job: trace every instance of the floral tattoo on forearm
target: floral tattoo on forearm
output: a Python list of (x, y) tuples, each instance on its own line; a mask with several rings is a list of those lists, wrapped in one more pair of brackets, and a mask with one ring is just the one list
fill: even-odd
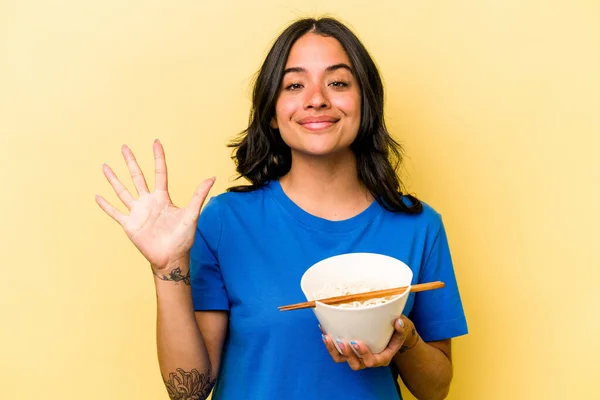
[(211, 370), (209, 368), (206, 374), (200, 374), (198, 370), (192, 369), (189, 373), (180, 368), (176, 369), (179, 374), (173, 373), (169, 373), (169, 380), (163, 379), (170, 399), (173, 400), (203, 400), (207, 398), (215, 384), (215, 379), (211, 379)]

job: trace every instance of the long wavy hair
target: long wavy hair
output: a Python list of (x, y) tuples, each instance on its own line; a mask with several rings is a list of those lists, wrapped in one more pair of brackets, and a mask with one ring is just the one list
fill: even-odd
[(342, 45), (350, 60), (360, 89), (361, 99), (361, 119), (358, 134), (351, 147), (357, 161), (358, 177), (376, 200), (388, 210), (414, 214), (422, 212), (422, 204), (415, 196), (403, 194), (402, 187), (397, 171), (402, 161), (402, 147), (390, 135), (386, 128), (384, 118), (384, 90), (380, 75), (374, 61), (358, 38), (342, 23), (332, 18), (306, 18), (295, 22), (285, 29), (272, 46), (258, 73), (253, 91), (249, 126), (235, 139), (227, 145), (233, 149), (232, 158), (236, 165), (239, 178), (246, 178), (251, 184), (229, 187), (227, 191), (238, 192), (247, 192), (261, 188), (270, 181), (279, 179), (290, 171), (292, 157), (291, 150), (283, 140), (278, 130), (271, 127), (270, 123), (274, 114), (286, 63), (291, 47), (299, 38), (308, 33), (313, 33), (334, 38)]

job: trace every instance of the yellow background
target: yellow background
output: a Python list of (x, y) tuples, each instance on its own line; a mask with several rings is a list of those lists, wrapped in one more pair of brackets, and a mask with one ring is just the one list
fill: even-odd
[(600, 224), (600, 167), (597, 160), (600, 141), (600, 5), (595, 0), (522, 1), (518, 0), (424, 1), (250, 1), (148, 0), (5, 0), (0, 3), (0, 258), (0, 399), (167, 399), (159, 377), (155, 349), (155, 300), (149, 268), (118, 227), (93, 202), (96, 192), (115, 200), (100, 170), (105, 161), (126, 177), (119, 151), (121, 143), (129, 143), (147, 172), (152, 166), (151, 140), (159, 136), (166, 148), (174, 200), (185, 204), (201, 180), (214, 174), (219, 177), (213, 195), (225, 190), (235, 173), (225, 145), (247, 122), (251, 79), (273, 40), (283, 27), (296, 17), (332, 13), (355, 29), (380, 66), (387, 89), (387, 121), (392, 132), (405, 145), (407, 156), (403, 174), (409, 189), (444, 214), (471, 333), (455, 341), (455, 378), (449, 399), (459, 400), (600, 398), (598, 295), (598, 228)]

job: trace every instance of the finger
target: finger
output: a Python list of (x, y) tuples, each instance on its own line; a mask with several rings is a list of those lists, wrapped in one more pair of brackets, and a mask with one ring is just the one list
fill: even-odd
[(133, 182), (138, 194), (145, 193), (149, 192), (145, 178), (137, 162), (135, 157), (130, 149), (126, 145), (122, 145), (122, 153), (127, 165)]
[(115, 208), (109, 203), (100, 195), (95, 196), (96, 201), (101, 208), (103, 210), (118, 223), (121, 225), (123, 225), (125, 217), (122, 213)]
[(399, 350), (405, 341), (406, 338), (402, 332), (395, 332), (392, 336), (388, 345), (384, 350), (382, 353), (388, 352), (394, 354)]
[(167, 172), (166, 159), (163, 146), (158, 139), (154, 140), (153, 149), (155, 164), (155, 189), (162, 191), (168, 191), (168, 177)]
[(411, 349), (419, 342), (420, 338), (413, 323), (409, 319), (402, 315), (396, 322), (395, 327), (397, 334), (402, 337), (399, 350), (400, 353), (403, 353)]
[(344, 357), (345, 355), (346, 361), (352, 370), (358, 370), (366, 368), (361, 360), (356, 355), (352, 349), (350, 343), (345, 343), (338, 339), (336, 342), (341, 351)]
[(402, 315), (397, 319), (394, 324), (395, 331), (401, 334), (405, 337), (406, 335), (406, 328), (410, 323), (410, 322), (406, 316)]
[(392, 336), (386, 348), (381, 352), (377, 354), (372, 354), (372, 361), (375, 365), (380, 366), (388, 366), (391, 362), (400, 349), (404, 341), (404, 337), (399, 333), (395, 332)]
[(380, 366), (384, 365), (381, 359), (376, 355), (372, 354), (368, 347), (361, 341), (352, 341), (350, 343), (353, 348), (360, 358), (365, 367), (371, 368)]
[(416, 334), (415, 326), (408, 318), (401, 314), (401, 317), (396, 320), (394, 324), (394, 328), (397, 333), (402, 337), (403, 342), (409, 342), (413, 339)]
[(367, 345), (362, 342), (358, 341), (352, 341), (350, 343), (354, 349), (359, 358), (361, 359), (363, 364), (368, 368), (383, 367), (387, 367), (390, 363), (394, 356), (395, 352), (391, 351), (387, 351), (388, 348), (382, 352), (378, 354), (373, 354)]
[(326, 335), (322, 335), (322, 338), (325, 345), (330, 355), (336, 363), (340, 363), (345, 362), (345, 357), (340, 354), (335, 346), (332, 341), (330, 337)]
[(125, 186), (119, 180), (112, 169), (106, 164), (104, 164), (102, 169), (105, 176), (114, 190), (118, 197), (129, 210), (131, 205), (134, 200), (132, 196)]
[(195, 222), (198, 218), (203, 204), (208, 194), (214, 183), (216, 178), (214, 177), (204, 181), (196, 190), (190, 202), (186, 208), (187, 213), (190, 217), (191, 221)]

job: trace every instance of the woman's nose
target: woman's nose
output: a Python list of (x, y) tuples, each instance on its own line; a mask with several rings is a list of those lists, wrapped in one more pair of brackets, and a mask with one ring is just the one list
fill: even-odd
[(316, 86), (308, 93), (308, 97), (306, 103), (305, 108), (309, 109), (310, 108), (321, 109), (329, 107), (329, 101), (326, 94), (320, 86)]

